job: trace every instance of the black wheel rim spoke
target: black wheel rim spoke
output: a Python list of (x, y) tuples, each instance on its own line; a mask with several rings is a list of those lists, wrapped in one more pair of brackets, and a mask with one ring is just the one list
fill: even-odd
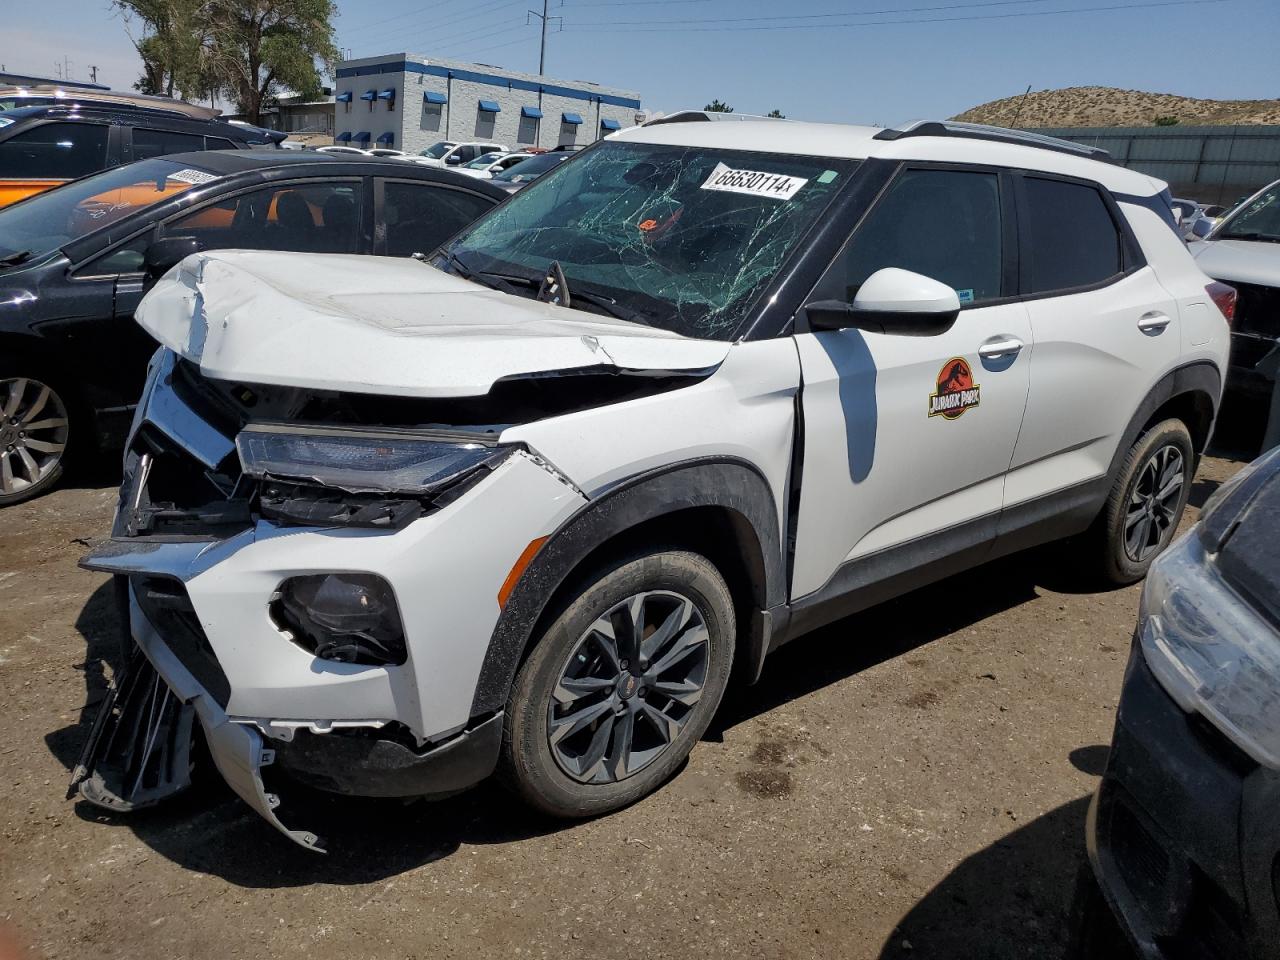
[(702, 614), (690, 599), (670, 591), (648, 591), (628, 597), (600, 615), (582, 634), (561, 670), (548, 707), (548, 743), (559, 768), (581, 783), (611, 783), (630, 777), (651, 764), (678, 738), (703, 694), (709, 661), (709, 634)]
[(1132, 562), (1144, 562), (1163, 546), (1176, 523), (1186, 480), (1186, 462), (1181, 450), (1176, 445), (1168, 444), (1156, 450), (1139, 471), (1127, 503), (1123, 532), (1125, 552)]

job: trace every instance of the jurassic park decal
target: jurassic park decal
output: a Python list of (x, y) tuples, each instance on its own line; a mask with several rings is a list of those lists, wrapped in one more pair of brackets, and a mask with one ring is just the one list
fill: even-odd
[(948, 420), (956, 420), (970, 408), (978, 406), (980, 402), (980, 385), (974, 382), (970, 366), (964, 358), (956, 357), (949, 360), (944, 364), (937, 377), (936, 390), (929, 398), (928, 417), (940, 416)]

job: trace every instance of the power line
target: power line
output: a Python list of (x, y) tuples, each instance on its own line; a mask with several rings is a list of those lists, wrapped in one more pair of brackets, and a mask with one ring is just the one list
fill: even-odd
[[(814, 19), (827, 19), (896, 14), (923, 11), (933, 11), (1049, 2), (1047, 0), (975, 0), (977, 1), (918, 7), (901, 7), (881, 10), (859, 11), (846, 11), (835, 13), (797, 14), (747, 17), (684, 19), (680, 20), (664, 19), (664, 23), (675, 25), (792, 21)], [(622, 21), (589, 21), (576, 24), (584, 26), (608, 25), (613, 26), (654, 24), (654, 19)]]
[[(621, 30), (614, 24), (571, 25), (570, 29), (583, 32), (609, 33), (614, 32), (727, 32), (773, 30), (836, 29), (892, 25), (971, 21), (1074, 14), (1105, 11), (1117, 11), (1164, 7), (1232, 2), (1229, 0), (1159, 0), (1159, 2), (1148, 2), (1045, 11), (1023, 11), (1001, 14), (985, 14), (963, 17), (944, 17), (870, 21), (856, 23), (782, 24), (735, 26), (711, 26), (651, 27), (627, 25)], [(722, 22), (739, 23), (736, 18)], [(1023, 0), (1023, 2), (1037, 2), (1037, 0)], [(851, 17), (857, 14), (844, 14)], [(644, 21), (651, 24), (657, 21)]]
[[(498, 15), (499, 10), (519, 5), (524, 0), (490, 0), (472, 8), (469, 12), (459, 16), (447, 17), (439, 21), (433, 21), (430, 25), (431, 30), (443, 30), (477, 17), (492, 17)], [(385, 36), (399, 36), (403, 30), (393, 30)], [(376, 37), (365, 41), (365, 43), (378, 42)]]
[[(494, 30), (491, 25), (475, 28), (466, 28), (461, 31), (441, 36), (432, 36), (431, 41), (433, 48), (438, 46), (480, 41), (509, 32), (526, 24), (518, 23), (514, 26)], [(408, 39), (412, 40), (415, 35), (410, 34)]]

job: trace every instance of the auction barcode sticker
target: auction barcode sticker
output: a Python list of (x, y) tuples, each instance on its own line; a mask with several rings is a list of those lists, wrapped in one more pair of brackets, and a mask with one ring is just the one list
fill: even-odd
[(183, 182), (195, 185), (206, 183), (217, 179), (217, 175), (188, 168), (167, 175), (167, 179)]
[(809, 181), (805, 178), (798, 178), (772, 173), (731, 168), (722, 163), (718, 163), (701, 187), (703, 189), (739, 193), (782, 200), (790, 199)]

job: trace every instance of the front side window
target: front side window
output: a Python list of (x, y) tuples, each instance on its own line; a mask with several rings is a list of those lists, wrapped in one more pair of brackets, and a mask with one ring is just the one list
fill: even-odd
[(358, 247), (361, 190), (355, 182), (314, 184), (286, 184), (251, 191), (203, 207), (168, 222), (164, 228), (166, 236), (193, 236), (199, 241), (202, 249), (245, 249), (335, 253), (354, 253)]
[(1213, 239), (1238, 239), (1280, 243), (1280, 182), (1277, 182), (1249, 201), (1241, 205), (1223, 224), (1215, 235)]
[(1030, 285), (1024, 292), (1038, 294), (1072, 289), (1101, 283), (1122, 272), (1121, 238), (1107, 205), (1096, 188), (1089, 185), (1027, 176), (1024, 181), (1026, 205), (1026, 236), (1023, 243), (1024, 286)]
[(102, 169), (106, 166), (108, 127), (100, 124), (54, 122), (41, 125), (16, 134), (0, 144), (0, 179), (74, 179)]
[(204, 136), (176, 132), (141, 128), (134, 128), (132, 133), (133, 141), (133, 154), (135, 160), (147, 159), (168, 154), (201, 151), (205, 148)]
[(1002, 240), (999, 180), (994, 173), (944, 170), (909, 170), (903, 173), (868, 215), (845, 250), (838, 268), (843, 270), (845, 299), (851, 302), (861, 285), (875, 272), (886, 267), (896, 267), (922, 274), (954, 288), (962, 305), (990, 300), (1001, 296)]
[(730, 340), (755, 301), (855, 169), (857, 161), (760, 152), (610, 141), (584, 153), (532, 184), (459, 238), (449, 249), (469, 270), (540, 279), (553, 261), (559, 261), (571, 286), (614, 301), (633, 320), (688, 336)]
[(420, 183), (389, 181), (384, 186), (383, 216), (386, 229), (386, 256), (409, 256), (415, 253), (429, 253), (473, 221), (493, 205), (493, 201), (460, 190)]

